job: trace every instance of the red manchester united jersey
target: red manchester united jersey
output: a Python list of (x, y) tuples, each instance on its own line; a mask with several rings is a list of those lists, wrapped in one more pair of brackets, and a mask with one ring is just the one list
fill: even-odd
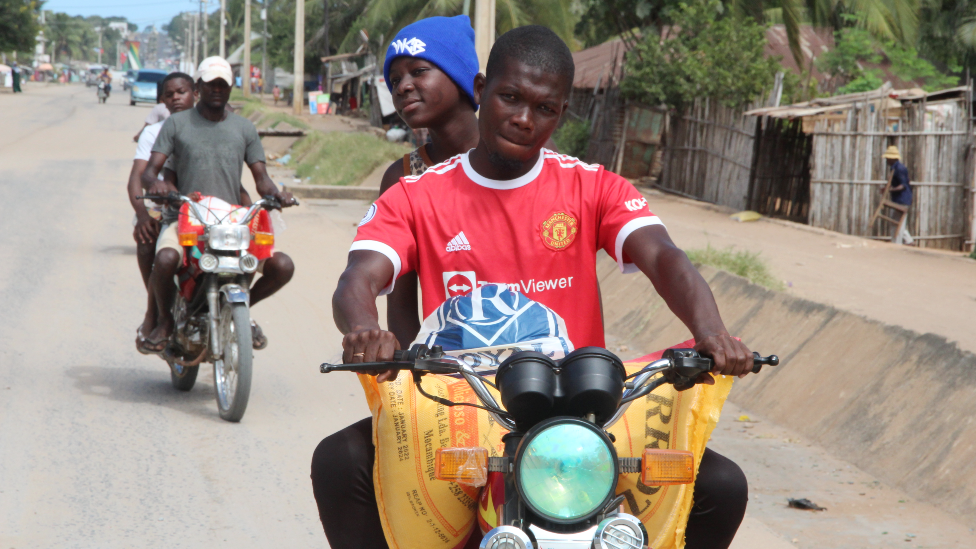
[(394, 277), (382, 293), (390, 293), (398, 276), (416, 270), (420, 280), (425, 318), (449, 297), (465, 294), (478, 285), (502, 283), (551, 308), (565, 320), (570, 341), (577, 347), (605, 345), (596, 271), (596, 252), (601, 248), (616, 260), (624, 273), (638, 271), (623, 254), (623, 243), (635, 229), (662, 223), (649, 209), (646, 200), (628, 181), (601, 167), (543, 149), (534, 167), (521, 178), (506, 181), (490, 180), (473, 171), (466, 153), (432, 167), (420, 176), (404, 177), (372, 205), (361, 222), (351, 250), (372, 250), (383, 254), (394, 264)]

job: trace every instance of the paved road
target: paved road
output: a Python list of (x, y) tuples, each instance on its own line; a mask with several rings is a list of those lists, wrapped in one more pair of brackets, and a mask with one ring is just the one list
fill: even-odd
[(257, 354), (250, 404), (240, 425), (219, 420), (213, 397), (212, 372), (202, 372), (195, 388), (187, 394), (172, 390), (164, 362), (136, 353), (133, 342), (145, 295), (135, 262), (130, 209), (124, 193), (134, 147), (132, 138), (150, 108), (129, 106), (126, 95), (114, 94), (106, 105), (96, 105), (95, 92), (83, 87), (30, 87), (24, 95), (0, 94), (0, 192), (8, 204), (0, 218), (0, 488), (0, 548), (73, 547), (325, 547), (308, 479), (310, 452), (322, 437), (369, 413), (354, 376), (317, 374), (317, 363), (338, 356), (339, 335), (331, 319), (330, 298), (357, 221), (366, 207), (360, 202), (306, 204), (285, 214), (288, 229), (279, 236), (279, 248), (291, 254), (298, 266), (294, 281), (276, 297), (253, 309), (270, 339), (270, 346)]

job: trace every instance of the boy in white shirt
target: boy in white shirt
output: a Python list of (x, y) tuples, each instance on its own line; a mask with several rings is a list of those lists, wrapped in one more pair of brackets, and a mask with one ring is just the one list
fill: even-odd
[[(157, 136), (166, 118), (172, 113), (180, 112), (193, 107), (195, 98), (194, 83), (191, 76), (178, 72), (167, 75), (160, 83), (162, 103), (156, 106), (167, 114), (154, 123), (146, 125), (138, 136), (138, 144), (128, 182), (128, 190), (129, 200), (135, 212), (133, 223), (135, 228), (133, 235), (137, 245), (137, 259), (144, 283), (148, 286), (149, 275), (151, 274), (159, 228), (159, 222), (161, 207), (151, 201), (135, 199), (145, 193), (139, 181), (146, 167)], [(148, 297), (149, 303), (147, 315), (137, 330), (136, 346), (142, 354), (150, 354), (150, 350), (145, 348), (145, 336), (155, 328), (156, 314), (155, 299), (150, 291)]]

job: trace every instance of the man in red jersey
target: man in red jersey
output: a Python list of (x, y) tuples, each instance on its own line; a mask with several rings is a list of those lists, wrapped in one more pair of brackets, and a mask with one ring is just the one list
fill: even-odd
[[(343, 361), (351, 363), (391, 360), (395, 349), (410, 344), (379, 328), (375, 298), (392, 290), (398, 277), (411, 271), (419, 274), (425, 317), (445, 300), (487, 283), (503, 283), (552, 309), (564, 319), (574, 347), (603, 346), (604, 340), (596, 270), (596, 253), (601, 248), (613, 257), (624, 272), (643, 272), (694, 336), (698, 351), (715, 359), (714, 374), (745, 376), (752, 369), (752, 356), (747, 347), (730, 336), (722, 321), (710, 289), (684, 253), (674, 245), (660, 219), (651, 212), (641, 194), (624, 179), (600, 167), (542, 149), (567, 108), (574, 67), (569, 49), (554, 33), (540, 26), (518, 27), (499, 38), (492, 50), (484, 77), (476, 76), (475, 95), (481, 106), (478, 147), (431, 168), (420, 176), (403, 178), (370, 207), (360, 226), (333, 299), (334, 318), (343, 336)], [(686, 538), (687, 548), (728, 547), (744, 514), (747, 488), (741, 470), (729, 460), (707, 449), (701, 463)], [(355, 486), (358, 472), (336, 471), (333, 477), (350, 507), (369, 499), (371, 485)], [(359, 547), (383, 547), (383, 541), (359, 539)], [(394, 378), (397, 372), (378, 372), (378, 382)]]

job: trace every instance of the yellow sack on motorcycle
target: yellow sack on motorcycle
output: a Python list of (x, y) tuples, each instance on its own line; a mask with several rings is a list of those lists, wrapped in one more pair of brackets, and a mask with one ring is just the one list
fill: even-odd
[[(378, 385), (373, 376), (360, 376), (373, 417), (373, 434), (376, 453), (374, 480), (381, 520), (388, 543), (393, 548), (461, 549), (480, 522), (484, 530), (494, 526), (497, 519), (492, 505), (478, 506), (479, 489), (434, 479), (434, 453), (437, 448), (480, 446), (487, 448), (492, 456), (501, 455), (504, 430), (484, 411), (469, 407), (446, 407), (420, 395), (410, 375), (402, 374), (394, 381)], [(698, 385), (684, 392), (677, 392), (669, 385), (664, 385), (643, 399), (634, 402), (610, 431), (616, 438), (615, 446), (619, 457), (641, 457), (645, 448), (667, 448), (694, 452), (698, 464), (732, 384), (732, 377), (719, 376), (714, 385)], [(625, 495), (628, 510), (646, 525), (652, 547), (656, 549), (683, 548), (685, 527), (692, 503), (693, 485), (648, 487), (640, 483), (640, 474), (625, 474), (620, 477), (616, 493)], [(455, 402), (477, 402), (472, 390), (462, 378), (428, 375), (421, 381), (427, 392)], [(661, 356), (660, 352), (624, 364), (629, 375)], [(498, 353), (498, 349), (476, 349), (467, 353)], [(694, 345), (689, 341), (676, 346), (687, 348)]]
[[(461, 549), (479, 524), (484, 532), (496, 525), (495, 505), (479, 505), (480, 489), (434, 479), (435, 451), (439, 448), (482, 446), (493, 456), (501, 455), (503, 429), (485, 411), (465, 406), (446, 407), (419, 394), (411, 375), (402, 374), (394, 381), (378, 385), (372, 376), (360, 376), (373, 417), (373, 433), (376, 450), (374, 481), (382, 525), (389, 545), (396, 549)], [(574, 351), (563, 320), (552, 310), (503, 285), (489, 284), (448, 300), (426, 318), (415, 343), (440, 346), (484, 376), (492, 379), (499, 365), (510, 355), (521, 350), (537, 351), (557, 360)], [(611, 428), (619, 457), (641, 457), (645, 448), (668, 448), (694, 452), (698, 464), (731, 385), (731, 379), (718, 379), (713, 386), (698, 386), (680, 393), (667, 384), (630, 406), (623, 418)], [(631, 513), (644, 521), (654, 548), (683, 547), (684, 530), (691, 504), (692, 486), (644, 487), (639, 481), (640, 474), (627, 474), (620, 477), (617, 494), (624, 494)], [(477, 403), (476, 396), (462, 377), (426, 375), (422, 382), (426, 392), (451, 401)], [(661, 352), (625, 364), (628, 374), (661, 357)], [(486, 503), (498, 495), (486, 488)], [(685, 342), (677, 347), (692, 347), (694, 342)]]

